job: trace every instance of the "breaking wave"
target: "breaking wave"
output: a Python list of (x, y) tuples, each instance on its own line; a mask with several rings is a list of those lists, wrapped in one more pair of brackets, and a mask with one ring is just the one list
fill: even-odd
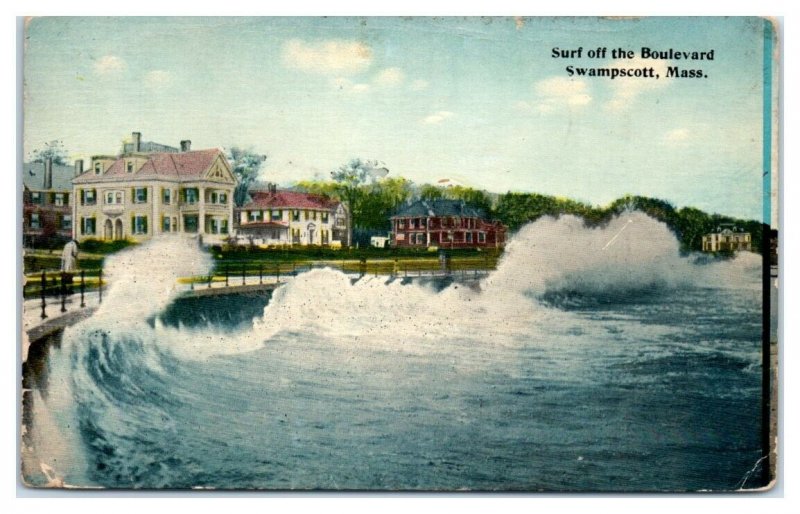
[[(473, 286), (455, 283), (443, 289), (379, 277), (365, 277), (357, 281), (338, 271), (320, 268), (299, 275), (277, 289), (262, 314), (245, 328), (167, 326), (157, 317), (177, 296), (176, 277), (206, 273), (212, 262), (193, 244), (173, 239), (156, 240), (107, 258), (106, 272), (111, 285), (100, 309), (88, 320), (65, 330), (62, 347), (50, 357), (51, 386), (47, 398), (36, 398), (38, 423), (54, 424), (49, 430), (67, 435), (66, 447), (85, 450), (70, 457), (59, 452), (57, 460), (43, 443), (37, 457), (67, 484), (127, 487), (188, 487), (214, 482), (199, 457), (187, 457), (210, 449), (187, 449), (180, 415), (190, 413), (198, 400), (191, 374), (218, 367), (226, 356), (245, 355), (289, 340), (332, 351), (296, 355), (310, 371), (334, 368), (350, 369), (362, 353), (390, 368), (397, 354), (444, 360), (461, 373), (481, 373), (501, 362), (512, 370), (520, 348), (560, 349), (561, 371), (569, 368), (564, 357), (586, 351), (587, 344), (639, 337), (658, 339), (673, 330), (665, 326), (644, 326), (638, 335), (628, 336), (610, 324), (593, 327), (569, 310), (570, 302), (620, 302), (690, 286), (758, 290), (761, 258), (754, 254), (740, 254), (733, 260), (700, 265), (694, 257), (681, 257), (675, 237), (665, 225), (637, 212), (621, 215), (603, 227), (589, 228), (578, 217), (545, 218), (522, 228), (509, 243), (496, 271)], [(206, 425), (215, 416), (206, 411), (195, 422)], [(210, 433), (224, 454), (229, 443)]]

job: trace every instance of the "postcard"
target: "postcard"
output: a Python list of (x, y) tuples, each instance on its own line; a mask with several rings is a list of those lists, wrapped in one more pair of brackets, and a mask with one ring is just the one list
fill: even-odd
[(775, 21), (762, 18), (437, 17), (147, 18), (43, 17), (24, 20), (24, 129), (18, 250), (22, 255), (20, 478), (30, 488), (169, 490), (643, 492), (762, 491), (776, 481), (776, 432), (779, 59)]

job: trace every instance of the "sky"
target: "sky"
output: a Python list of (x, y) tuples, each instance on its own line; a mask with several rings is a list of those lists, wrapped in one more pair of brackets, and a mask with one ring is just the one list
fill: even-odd
[[(24, 155), (52, 140), (61, 140), (73, 159), (117, 152), (132, 131), (141, 131), (143, 140), (178, 146), (180, 139), (191, 139), (193, 149), (240, 146), (268, 155), (261, 178), (287, 186), (297, 180), (331, 177), (329, 173), (352, 158), (377, 159), (396, 175), (424, 184), (445, 180), (494, 192), (539, 192), (604, 205), (625, 194), (640, 194), (741, 218), (762, 218), (762, 95), (763, 23), (755, 18), (649, 18), (637, 19), (551, 18), (87, 18), (37, 18), (28, 22), (24, 53)], [(654, 68), (660, 79), (588, 77), (568, 77), (565, 67)], [(688, 61), (639, 58), (640, 49), (714, 52), (714, 61)], [(666, 79), (666, 68), (673, 65), (703, 70), (704, 78)], [(619, 47), (636, 51), (633, 61), (611, 59), (610, 51)], [(553, 48), (582, 49), (580, 58), (553, 58)], [(606, 47), (606, 58), (588, 58), (588, 51)]]

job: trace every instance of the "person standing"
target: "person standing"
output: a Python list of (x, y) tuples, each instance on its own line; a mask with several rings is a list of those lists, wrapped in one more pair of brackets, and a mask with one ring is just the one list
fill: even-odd
[(78, 248), (78, 243), (72, 238), (63, 248), (61, 260), (61, 271), (65, 273), (70, 273), (76, 270), (77, 266)]

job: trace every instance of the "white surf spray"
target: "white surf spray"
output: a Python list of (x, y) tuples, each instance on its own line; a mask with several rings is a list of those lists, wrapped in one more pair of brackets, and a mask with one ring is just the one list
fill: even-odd
[(201, 359), (256, 350), (278, 334), (301, 333), (309, 337), (330, 338), (331, 342), (346, 347), (380, 347), (392, 352), (428, 353), (441, 351), (441, 340), (455, 341), (459, 347), (513, 346), (553, 340), (558, 334), (551, 327), (564, 326), (567, 337), (558, 344), (570, 344), (568, 335), (578, 321), (568, 313), (546, 307), (537, 301), (549, 292), (568, 292), (582, 295), (621, 298), (699, 284), (714, 287), (750, 287), (757, 282), (761, 256), (744, 253), (731, 260), (696, 266), (694, 257), (681, 257), (676, 238), (666, 225), (638, 211), (617, 216), (604, 226), (591, 228), (577, 217), (545, 218), (524, 227), (511, 239), (496, 270), (481, 282), (478, 290), (456, 283), (440, 291), (420, 283), (405, 283), (399, 279), (367, 276), (353, 282), (349, 276), (333, 269), (318, 269), (303, 273), (276, 289), (261, 318), (254, 320), (253, 329), (236, 331), (217, 327), (179, 328), (156, 325), (154, 338), (162, 347), (183, 358)]
[[(704, 265), (693, 264), (694, 259), (681, 257), (675, 237), (665, 225), (637, 212), (618, 216), (603, 227), (589, 228), (578, 217), (544, 218), (521, 229), (509, 243), (497, 269), (481, 282), (478, 291), (457, 283), (439, 291), (425, 285), (384, 277), (365, 277), (353, 283), (350, 276), (330, 269), (316, 269), (291, 279), (275, 291), (262, 316), (249, 328), (234, 330), (222, 327), (172, 327), (159, 324), (157, 316), (179, 293), (177, 277), (206, 274), (212, 264), (207, 254), (188, 241), (173, 239), (157, 240), (107, 258), (105, 274), (111, 284), (98, 311), (89, 319), (65, 331), (61, 350), (50, 360), (51, 386), (48, 397), (35, 399), (51, 414), (36, 413), (37, 418), (56, 425), (44, 431), (75, 431), (81, 422), (84, 429), (126, 440), (147, 430), (156, 419), (159, 430), (170, 431), (169, 405), (164, 402), (137, 403), (133, 417), (129, 401), (152, 393), (141, 384), (159, 382), (171, 372), (164, 368), (164, 355), (193, 360), (210, 360), (220, 356), (250, 352), (291, 338), (295, 345), (331, 345), (333, 352), (315, 352), (326, 361), (303, 363), (311, 369), (323, 369), (369, 358), (388, 370), (399, 354), (445, 359), (455, 368), (475, 374), (490, 363), (514, 373), (515, 348), (528, 347), (558, 350), (554, 357), (563, 373), (580, 378), (582, 372), (570, 368), (578, 353), (626, 338), (655, 337), (671, 328), (650, 324), (631, 336), (615, 329), (612, 322), (590, 326), (573, 313), (549, 307), (539, 300), (551, 291), (576, 292), (583, 295), (636, 294), (701, 284), (711, 287), (750, 287), (759, 281), (760, 256), (739, 253), (735, 259)], [(91, 484), (90, 478), (79, 473), (85, 466), (77, 454), (74, 460), (45, 461), (52, 479), (63, 479), (66, 483)], [(73, 433), (64, 444), (78, 451), (80, 438)], [(308, 357), (299, 352), (298, 362)], [(156, 315), (155, 326), (147, 322)]]

